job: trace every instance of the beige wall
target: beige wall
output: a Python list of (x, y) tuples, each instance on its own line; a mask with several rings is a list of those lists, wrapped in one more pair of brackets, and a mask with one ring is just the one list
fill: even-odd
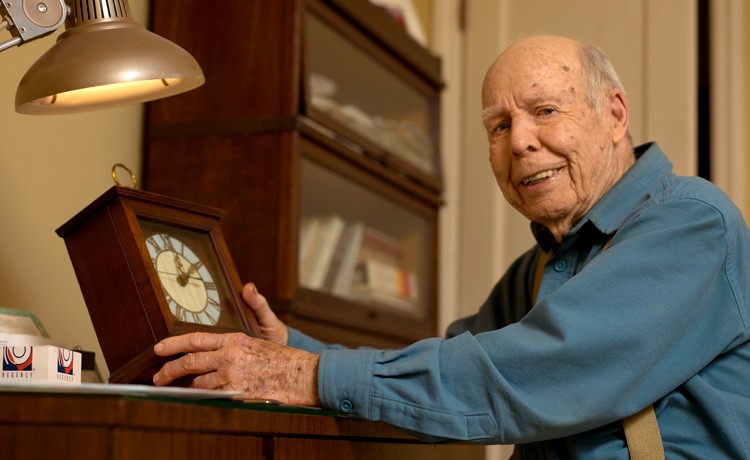
[(428, 47), (433, 43), (433, 33), (432, 29), (433, 23), (432, 19), (433, 17), (433, 0), (413, 0), (413, 4), (423, 30)]
[[(55, 43), (56, 34), (0, 53), (0, 167), (2, 174), (0, 185), (0, 307), (31, 310), (38, 316), (51, 336), (65, 346), (97, 351), (100, 368), (106, 368), (62, 239), (54, 233), (57, 228), (112, 185), (110, 171), (113, 163), (122, 162), (138, 172), (141, 160), (142, 110), (141, 105), (75, 115), (35, 116), (17, 114), (14, 109), (15, 90), (26, 69)], [(145, 25), (147, 10), (147, 0), (129, 0), (135, 20)], [(6, 30), (0, 37), (1, 42), (11, 37)]]

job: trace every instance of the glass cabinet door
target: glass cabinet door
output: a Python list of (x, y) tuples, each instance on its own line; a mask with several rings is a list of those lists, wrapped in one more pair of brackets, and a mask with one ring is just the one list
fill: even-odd
[(300, 174), (300, 217), (298, 271), (300, 286), (378, 308), (391, 313), (416, 318), (424, 317), (431, 299), (430, 292), (434, 289), (429, 275), (428, 256), (433, 250), (433, 228), (428, 217), (404, 206), (351, 179), (326, 168), (307, 158), (302, 158)]
[(304, 31), (308, 116), (349, 137), (357, 137), (353, 140), (375, 156), (427, 176), (439, 181), (438, 155), (436, 145), (436, 92), (403, 69), (395, 60), (375, 60), (373, 50), (363, 48), (364, 40), (354, 41), (350, 37), (346, 37), (317, 15), (308, 11), (305, 16)]

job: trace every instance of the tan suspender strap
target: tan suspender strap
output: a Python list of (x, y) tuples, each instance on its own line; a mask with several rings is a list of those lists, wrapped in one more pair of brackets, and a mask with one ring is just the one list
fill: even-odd
[(627, 417), (622, 420), (631, 460), (661, 460), (665, 459), (662, 441), (653, 405), (650, 405), (637, 413)]
[[(653, 406), (650, 405), (639, 412), (623, 419), (622, 422), (631, 460), (661, 460), (665, 458), (661, 436)], [(538, 294), (544, 272), (545, 265), (549, 259), (549, 253), (541, 251), (535, 270), (532, 288), (532, 306), (536, 304)], [(609, 240), (605, 245), (603, 251), (609, 246)]]

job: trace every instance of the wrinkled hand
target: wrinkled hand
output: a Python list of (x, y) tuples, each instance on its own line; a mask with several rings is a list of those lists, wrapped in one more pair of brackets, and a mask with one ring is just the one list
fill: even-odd
[(242, 290), (242, 296), (244, 300), (253, 312), (255, 316), (259, 326), (262, 338), (280, 345), (287, 345), (289, 335), (287, 325), (280, 320), (270, 308), (264, 296), (258, 293), (257, 289), (253, 283), (246, 283)]
[(190, 375), (197, 375), (192, 382), (191, 387), (205, 389), (217, 389), (243, 391), (245, 399), (272, 399), (291, 404), (313, 406), (320, 405), (317, 389), (317, 375), (319, 356), (302, 350), (284, 346), (265, 340), (252, 338), (242, 333), (215, 334), (198, 332), (166, 338), (154, 346), (154, 352), (161, 357), (182, 353), (186, 354), (167, 363), (154, 375), (153, 382), (159, 386), (167, 385), (179, 378)]

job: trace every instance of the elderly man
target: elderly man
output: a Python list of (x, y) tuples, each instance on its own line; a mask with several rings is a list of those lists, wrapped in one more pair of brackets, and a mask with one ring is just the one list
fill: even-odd
[(166, 364), (153, 380), (160, 386), (195, 373), (194, 387), (240, 389), (250, 398), (273, 398), (291, 403), (323, 406), (368, 419), (384, 421), (433, 438), (520, 444), (516, 454), (550, 458), (629, 458), (622, 420), (647, 408), (659, 424), (656, 433), (667, 455), (682, 458), (750, 458), (750, 285), (750, 234), (741, 214), (721, 192), (702, 179), (675, 177), (668, 160), (655, 143), (633, 148), (628, 132), (628, 100), (608, 59), (598, 49), (565, 38), (544, 36), (517, 41), (498, 57), (486, 75), (482, 92), (483, 122), (489, 137), (491, 168), (506, 199), (530, 221), (538, 245), (516, 260), (475, 315), (452, 324), (445, 339), (426, 339), (401, 350), (347, 350), (321, 343), (279, 322), (252, 284), (245, 286), (242, 296), (255, 312), (266, 340), (252, 339), (240, 334), (219, 335), (197, 334), (168, 338), (154, 348), (159, 355), (188, 354)]

